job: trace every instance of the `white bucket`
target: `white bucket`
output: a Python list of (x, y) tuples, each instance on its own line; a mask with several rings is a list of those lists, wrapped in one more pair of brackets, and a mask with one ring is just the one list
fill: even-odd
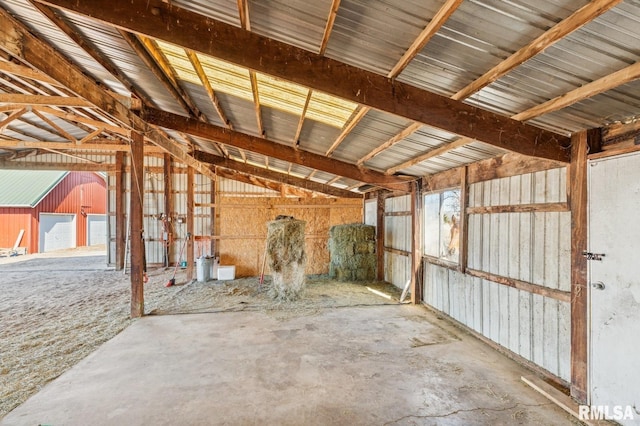
[(214, 280), (218, 280), (218, 275), (219, 257), (209, 257), (211, 267), (210, 272), (210, 279)]
[(218, 268), (218, 280), (234, 280), (235, 278), (235, 266), (225, 266), (219, 265)]
[(203, 256), (196, 259), (196, 277), (198, 282), (207, 282), (210, 278), (210, 263), (209, 258)]

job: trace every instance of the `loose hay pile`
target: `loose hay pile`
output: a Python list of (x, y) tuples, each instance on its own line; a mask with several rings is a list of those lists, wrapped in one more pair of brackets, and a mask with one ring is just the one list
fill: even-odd
[(286, 218), (268, 222), (267, 243), (267, 253), (272, 274), (272, 283), (269, 294), (273, 299), (281, 301), (291, 301), (299, 298), (305, 283), (305, 272), (307, 260), (305, 249), (305, 228), (306, 222), (290, 218)]
[(376, 230), (373, 226), (362, 224), (349, 224), (347, 225), (336, 225), (331, 228), (329, 234), (329, 245), (330, 255), (329, 276), (339, 281), (370, 281), (375, 280), (376, 276), (377, 266), (375, 248), (375, 240)]

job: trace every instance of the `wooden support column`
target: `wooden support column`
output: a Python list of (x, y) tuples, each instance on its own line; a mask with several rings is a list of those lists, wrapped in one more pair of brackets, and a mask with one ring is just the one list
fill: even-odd
[(130, 206), (130, 227), (131, 231), (130, 238), (131, 264), (131, 317), (136, 318), (144, 315), (144, 287), (143, 276), (144, 272), (143, 268), (144, 256), (143, 231), (143, 210), (144, 188), (144, 155), (143, 151), (144, 139), (143, 135), (137, 132), (132, 132), (130, 185), (131, 189)]
[(376, 249), (377, 253), (377, 279), (384, 282), (385, 276), (384, 260), (385, 258), (385, 243), (384, 239), (385, 233), (385, 208), (386, 192), (382, 191), (378, 191), (377, 198), (377, 216), (376, 239), (377, 245)]
[(193, 245), (194, 237), (194, 170), (192, 167), (188, 167), (187, 172), (187, 215), (186, 219), (187, 231), (187, 237), (188, 239), (186, 247), (187, 255), (187, 281), (192, 281), (194, 274), (194, 243)]
[(411, 252), (412, 267), (411, 300), (412, 304), (420, 304), (423, 299), (422, 254), (421, 246), (422, 226), (422, 196), (421, 179), (412, 182), (411, 205), (413, 233)]
[(125, 189), (126, 185), (124, 167), (124, 152), (116, 152), (115, 155), (115, 226), (115, 264), (116, 270), (122, 270), (124, 267), (124, 258), (126, 231), (126, 226), (124, 206)]
[(459, 230), (459, 269), (461, 273), (466, 273), (468, 261), (468, 216), (467, 212), (468, 200), (468, 189), (469, 185), (468, 180), (468, 167), (466, 165), (460, 169), (460, 207)]
[[(210, 234), (212, 237), (216, 236), (216, 226), (217, 222), (216, 213), (216, 201), (217, 179), (217, 174), (215, 179), (211, 179), (211, 196), (210, 200), (211, 204), (210, 215)], [(211, 237), (210, 244), (210, 252), (212, 257), (217, 257), (216, 248), (216, 239)]]
[(571, 396), (579, 402), (586, 403), (587, 399), (588, 379), (588, 310), (587, 277), (587, 260), (582, 254), (587, 248), (587, 156), (589, 149), (590, 138), (594, 137), (595, 133), (591, 131), (581, 131), (572, 135), (571, 154), (571, 162), (569, 168), (569, 201), (571, 212)]
[(163, 160), (164, 178), (164, 212), (169, 224), (167, 231), (168, 232), (166, 244), (166, 257), (167, 265), (171, 265), (172, 246), (171, 242), (173, 241), (173, 231), (172, 222), (174, 218), (172, 214), (173, 196), (172, 173), (172, 160), (170, 154), (164, 154)]

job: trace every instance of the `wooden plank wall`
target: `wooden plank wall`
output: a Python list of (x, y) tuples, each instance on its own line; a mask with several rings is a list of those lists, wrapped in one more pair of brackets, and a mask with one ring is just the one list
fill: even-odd
[[(570, 290), (571, 213), (562, 207), (567, 200), (566, 181), (566, 167), (473, 183), (469, 187), (468, 248), (468, 275), (456, 270), (424, 262), (424, 301), (499, 344), (566, 381), (570, 380), (570, 305), (567, 294)], [(512, 206), (549, 205), (554, 205), (550, 212), (528, 207), (520, 211)], [(503, 284), (515, 280), (516, 286)], [(526, 290), (533, 287), (534, 292)], [(495, 206), (489, 209), (480, 208)]]
[(385, 199), (385, 224), (384, 228), (385, 232), (384, 240), (385, 248), (384, 258), (385, 266), (384, 270), (385, 274), (385, 281), (389, 282), (402, 289), (411, 277), (412, 268), (411, 263), (412, 241), (413, 235), (412, 231), (411, 198), (410, 194), (405, 196), (392, 197)]

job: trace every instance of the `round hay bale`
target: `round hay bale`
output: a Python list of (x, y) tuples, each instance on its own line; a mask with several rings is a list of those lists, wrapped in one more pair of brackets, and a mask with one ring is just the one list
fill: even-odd
[(267, 256), (272, 275), (272, 283), (269, 293), (272, 298), (282, 301), (298, 300), (304, 287), (307, 257), (305, 251), (305, 228), (306, 222), (290, 218), (279, 219), (267, 223)]

